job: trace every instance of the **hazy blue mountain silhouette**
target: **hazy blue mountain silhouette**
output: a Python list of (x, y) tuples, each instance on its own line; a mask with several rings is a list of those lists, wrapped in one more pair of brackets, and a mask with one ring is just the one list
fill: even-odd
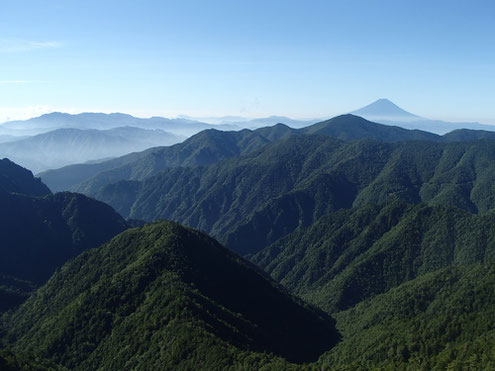
[(416, 129), (430, 132), (442, 135), (458, 129), (482, 130), (489, 131), (495, 131), (495, 125), (491, 125), (481, 124), (477, 122), (450, 122), (438, 120), (433, 120), (416, 115), (401, 108), (389, 100), (382, 98), (366, 106), (351, 112), (351, 114), (363, 117), (363, 118), (386, 125), (397, 126), (407, 129)]
[(422, 120), (423, 118), (408, 112), (404, 110), (389, 100), (382, 98), (364, 107), (350, 113), (352, 114), (370, 119), (382, 119), (391, 120), (396, 119), (401, 121), (416, 120)]
[(284, 124), (292, 128), (301, 128), (315, 123), (321, 121), (321, 119), (295, 119), (284, 116), (273, 116), (257, 118), (251, 118), (239, 116), (206, 117), (192, 117), (185, 115), (181, 115), (179, 118), (198, 121), (213, 124), (229, 124), (244, 128), (252, 129), (279, 124)]
[(417, 140), (440, 141), (441, 137), (432, 133), (387, 126), (374, 123), (353, 115), (343, 115), (300, 129), (294, 129), (282, 124), (258, 129), (253, 131), (246, 129), (236, 132), (225, 132), (214, 130), (208, 130), (201, 132), (174, 146), (151, 148), (140, 153), (135, 153), (118, 158), (96, 164), (78, 164), (44, 172), (39, 174), (45, 183), (54, 191), (68, 190), (69, 189), (84, 193), (91, 193), (90, 189), (123, 180), (140, 180), (171, 167), (192, 166), (201, 166), (214, 163), (220, 160), (234, 157), (251, 152), (270, 143), (296, 135), (313, 134), (334, 137), (345, 141), (364, 139), (372, 139), (389, 142)]
[(0, 157), (7, 157), (19, 164), (37, 173), (52, 168), (57, 168), (76, 163), (83, 163), (88, 161), (121, 156), (133, 152), (142, 151), (148, 148), (163, 145), (170, 145), (181, 142), (184, 138), (162, 130), (150, 130), (132, 127), (122, 127), (105, 130), (62, 128), (16, 141), (0, 144)]
[(222, 130), (233, 130), (239, 128), (232, 125), (212, 125), (205, 123), (192, 120), (182, 119), (171, 119), (160, 117), (142, 118), (138, 118), (131, 115), (120, 113), (113, 113), (109, 114), (101, 113), (84, 113), (71, 115), (73, 114), (54, 112), (49, 114), (21, 121), (12, 121), (0, 124), (1, 134), (20, 135), (34, 135), (62, 128), (93, 129), (110, 129), (118, 127), (129, 126), (145, 129), (159, 129), (171, 132), (177, 135), (182, 135), (189, 136), (206, 129), (215, 128)]

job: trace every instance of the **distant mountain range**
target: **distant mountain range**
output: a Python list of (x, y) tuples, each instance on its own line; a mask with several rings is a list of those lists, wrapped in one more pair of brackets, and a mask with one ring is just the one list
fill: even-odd
[[(261, 118), (248, 118), (240, 116), (206, 117), (193, 117), (185, 115), (181, 115), (173, 119), (161, 117), (139, 118), (124, 113), (91, 113), (71, 114), (55, 112), (31, 119), (20, 121), (11, 121), (0, 124), (0, 142), (9, 141), (16, 136), (30, 136), (62, 128), (89, 129), (95, 129), (102, 130), (128, 126), (144, 129), (159, 129), (176, 135), (188, 137), (200, 131), (213, 128), (219, 130), (238, 130), (243, 128), (254, 129), (281, 123), (293, 128), (302, 128), (324, 120), (316, 119), (298, 120), (283, 116), (272, 116)], [(487, 125), (474, 122), (458, 123), (427, 119), (404, 110), (387, 99), (380, 99), (370, 104), (349, 113), (383, 124), (399, 126), (408, 129), (417, 129), (439, 134), (443, 134), (458, 129), (467, 129), (495, 131), (495, 125)]]
[(298, 120), (283, 116), (272, 116), (261, 118), (247, 118), (239, 116), (210, 117), (199, 117), (197, 118), (184, 115), (181, 115), (180, 118), (205, 122), (212, 124), (228, 124), (237, 126), (243, 128), (254, 129), (267, 126), (271, 126), (276, 124), (281, 123), (293, 128), (301, 128), (315, 123), (322, 120), (318, 119)]
[(228, 121), (229, 117), (224, 117), (225, 121), (214, 124), (210, 124), (186, 118), (170, 119), (158, 117), (143, 119), (120, 113), (107, 114), (99, 113), (85, 113), (74, 115), (56, 112), (23, 121), (11, 121), (0, 125), (0, 157), (7, 157), (37, 173), (48, 169), (59, 168), (70, 164), (81, 163), (119, 156), (157, 146), (165, 146), (177, 143), (203, 130), (214, 129), (227, 131), (238, 130), (242, 127), (251, 128), (274, 125), (281, 122), (294, 127), (306, 126), (315, 121), (299, 121), (284, 117), (270, 117), (244, 121), (238, 117), (230, 117), (233, 120), (242, 120), (238, 122)]
[[(195, 135), (183, 142), (170, 147), (157, 147), (138, 153), (94, 164), (79, 164), (40, 173), (40, 177), (54, 191), (73, 189), (90, 195), (97, 185), (111, 183), (120, 180), (131, 180), (143, 179), (170, 167), (208, 165), (223, 159), (235, 157), (255, 150), (262, 147), (271, 142), (298, 135), (311, 134), (328, 136), (343, 140), (372, 139), (390, 142), (412, 140), (443, 141), (442, 137), (431, 133), (376, 124), (359, 117), (351, 115), (342, 115), (329, 120), (300, 129), (294, 129), (282, 124), (258, 129), (253, 131), (246, 129), (236, 132), (224, 132), (216, 130), (206, 130)], [(89, 181), (99, 173), (103, 175)]]
[(249, 153), (270, 143), (294, 136), (309, 134), (327, 136), (346, 141), (368, 139), (391, 142), (420, 140), (438, 142), (450, 142), (480, 139), (495, 139), (495, 132), (467, 130), (458, 130), (442, 136), (428, 132), (417, 130), (412, 130), (374, 123), (353, 115), (343, 115), (300, 129), (296, 129), (280, 124), (251, 131), (246, 129), (236, 132), (224, 132), (216, 130), (206, 130), (195, 135), (183, 142), (169, 147), (159, 147), (109, 160), (91, 164), (76, 164), (57, 169), (46, 171), (39, 174), (42, 179), (53, 191), (74, 190), (92, 195), (94, 190), (103, 185), (112, 183), (122, 180), (140, 180), (171, 167), (208, 165), (226, 159)]
[(52, 168), (58, 168), (69, 164), (86, 162), (92, 160), (98, 160), (103, 158), (116, 157), (132, 152), (139, 151), (152, 147), (162, 145), (170, 145), (181, 141), (185, 138), (157, 129), (151, 130), (132, 127), (122, 127), (105, 130), (87, 129), (83, 130), (71, 128), (55, 130), (16, 141), (12, 141), (5, 143), (0, 143), (0, 158), (7, 157), (19, 164), (32, 170), (37, 173)]
[(430, 132), (442, 135), (454, 130), (463, 129), (495, 131), (495, 125), (489, 125), (472, 122), (457, 123), (438, 120), (432, 120), (415, 115), (404, 110), (387, 99), (380, 99), (362, 108), (351, 112), (351, 114), (357, 115), (372, 121), (388, 125), (397, 126), (409, 129), (416, 129)]
[(19, 140), (24, 139), (30, 136), (24, 136), (6, 135), (0, 135), (0, 143), (5, 143)]
[(99, 113), (91, 113), (71, 114), (55, 112), (30, 119), (22, 121), (12, 121), (4, 123), (0, 125), (0, 134), (15, 135), (33, 135), (43, 133), (57, 129), (65, 128), (86, 129), (93, 129), (104, 130), (127, 126), (143, 129), (158, 129), (182, 136), (189, 136), (203, 130), (215, 127), (220, 130), (236, 130), (240, 128), (234, 125), (220, 125), (216, 126), (192, 120), (180, 119), (171, 119), (160, 117), (154, 117), (146, 119), (134, 117), (128, 114), (116, 113), (109, 114)]
[[(486, 132), (491, 131), (495, 132), (495, 126), (472, 123), (452, 123), (427, 119), (408, 112), (386, 99), (380, 99), (373, 103), (351, 113), (354, 115), (395, 128), (389, 131), (375, 125), (371, 130), (372, 124), (360, 125), (359, 120), (347, 120), (344, 125), (342, 120), (296, 120), (282, 116), (274, 116), (252, 119), (235, 116), (196, 118), (184, 116), (174, 119), (155, 117), (144, 119), (121, 113), (104, 114), (100, 113), (85, 113), (73, 115), (57, 112), (23, 121), (11, 121), (0, 125), (0, 157), (7, 157), (37, 173), (74, 164), (98, 161), (144, 150), (153, 147), (170, 145), (181, 141), (201, 131), (211, 129), (226, 131), (240, 130), (242, 128), (256, 129), (273, 126), (281, 123), (292, 129), (303, 129), (297, 133), (323, 134), (345, 140), (364, 138), (371, 138), (388, 141), (405, 140), (436, 140), (429, 133), (443, 134), (458, 130), (484, 130), (476, 133), (466, 131), (453, 133), (440, 140), (453, 140), (470, 135), (472, 139), (489, 136)], [(420, 130), (422, 132), (406, 132), (401, 129)], [(203, 119), (208, 122), (197, 121)]]

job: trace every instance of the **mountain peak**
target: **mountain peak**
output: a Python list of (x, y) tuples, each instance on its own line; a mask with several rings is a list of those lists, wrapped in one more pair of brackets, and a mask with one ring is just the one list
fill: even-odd
[[(51, 311), (38, 311), (35, 316), (25, 316), (23, 311), (18, 311), (13, 336), (29, 332), (21, 341), (29, 348), (31, 339), (48, 339), (44, 349), (57, 349), (56, 358), (66, 354), (77, 354), (77, 358), (62, 360), (71, 368), (83, 360), (89, 369), (109, 369), (106, 365), (121, 362), (123, 369), (125, 364), (138, 364), (144, 360), (154, 359), (155, 365), (165, 365), (172, 369), (189, 369), (200, 360), (202, 366), (213, 353), (215, 364), (205, 369), (242, 368), (241, 364), (231, 364), (246, 351), (277, 355), (295, 363), (315, 361), (322, 353), (333, 347), (340, 337), (332, 318), (313, 309), (286, 293), (247, 262), (237, 256), (206, 235), (173, 222), (163, 221), (122, 232), (107, 244), (78, 257), (56, 273), (46, 286), (26, 304), (26, 308), (45, 308), (37, 303), (49, 300)], [(131, 345), (132, 349), (117, 361), (107, 344), (120, 344), (133, 337), (140, 339)], [(64, 321), (57, 320), (58, 331), (52, 339), (45, 335), (49, 324), (64, 315)], [(170, 344), (194, 344), (179, 353)], [(72, 323), (82, 323), (68, 342), (65, 334), (74, 329)], [(60, 289), (60, 282), (66, 282), (64, 291)], [(142, 341), (138, 334), (149, 334)], [(95, 339), (87, 347), (88, 339)], [(83, 356), (79, 356), (79, 349), (83, 349)], [(146, 355), (137, 350), (145, 349)], [(87, 301), (78, 299), (88, 296)], [(44, 353), (48, 357), (55, 355)]]
[(45, 196), (51, 194), (51, 192), (47, 186), (42, 183), (40, 179), (33, 176), (32, 172), (20, 166), (6, 158), (0, 160), (0, 192), (3, 191), (9, 193), (18, 193), (31, 196)]
[(370, 104), (350, 113), (356, 115), (372, 120), (390, 120), (407, 121), (420, 119), (420, 117), (406, 111), (395, 104), (389, 100), (385, 98), (381, 98)]
[(373, 105), (380, 105), (393, 107), (397, 109), (401, 109), (398, 106), (388, 99), (386, 98), (381, 98), (377, 100), (374, 102), (370, 104)]

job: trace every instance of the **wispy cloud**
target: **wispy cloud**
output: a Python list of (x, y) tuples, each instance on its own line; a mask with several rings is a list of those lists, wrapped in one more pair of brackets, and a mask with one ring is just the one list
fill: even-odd
[(0, 85), (12, 85), (29, 84), (48, 83), (52, 82), (51, 81), (43, 80), (0, 80)]
[(64, 45), (60, 42), (56, 41), (36, 41), (14, 38), (0, 38), (0, 53), (9, 53), (22, 52), (43, 49), (49, 49), (58, 48)]

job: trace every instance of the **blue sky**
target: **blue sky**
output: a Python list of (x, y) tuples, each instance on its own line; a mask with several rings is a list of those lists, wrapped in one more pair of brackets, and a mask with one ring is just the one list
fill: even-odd
[(17, 0), (0, 2), (0, 121), (31, 116), (54, 110), (71, 112), (92, 111), (129, 113), (144, 117), (155, 115), (170, 116), (185, 114), (196, 116), (240, 115), (254, 117), (270, 115), (285, 115), (293, 117), (327, 117), (353, 110), (380, 98), (388, 98), (406, 110), (426, 117), (460, 121), (465, 120), (495, 123), (495, 1), (423, 1), (389, 0), (293, 1), (289, 0), (161, 1), (108, 1), (76, 0), (29, 1)]

